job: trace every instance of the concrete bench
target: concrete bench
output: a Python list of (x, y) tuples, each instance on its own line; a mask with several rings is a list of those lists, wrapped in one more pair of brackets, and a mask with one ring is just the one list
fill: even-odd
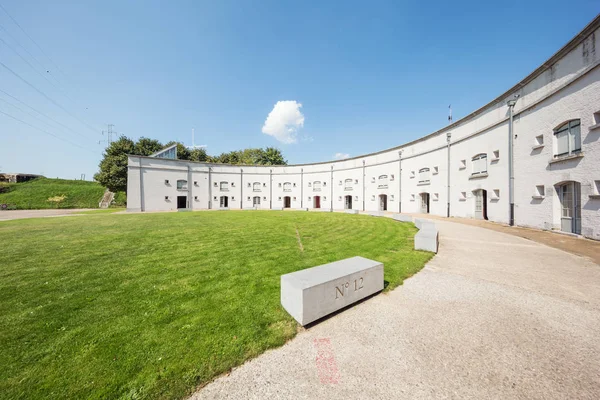
[[(419, 232), (415, 235), (414, 240), (414, 246), (415, 250), (423, 250), (432, 252), (437, 253), (438, 249), (439, 241), (439, 233), (434, 223), (430, 221), (424, 220), (420, 220)], [(415, 223), (416, 226), (416, 220)]]
[(411, 216), (403, 214), (394, 214), (392, 218), (395, 220), (402, 222), (413, 222), (413, 220)]
[(346, 208), (345, 213), (352, 214), (358, 214), (358, 210), (351, 209), (347, 209)]
[(287, 274), (281, 276), (281, 303), (288, 313), (302, 325), (306, 325), (384, 289), (384, 268), (383, 263), (357, 256), (339, 261), (295, 272)]

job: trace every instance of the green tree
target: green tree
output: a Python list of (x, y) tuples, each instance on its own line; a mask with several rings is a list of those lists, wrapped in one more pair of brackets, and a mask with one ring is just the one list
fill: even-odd
[(286, 161), (283, 155), (279, 149), (271, 147), (267, 147), (264, 151), (264, 153), (261, 158), (258, 164), (263, 165), (287, 165), (287, 159)]
[(134, 150), (134, 154), (139, 155), (148, 156), (157, 152), (165, 147), (165, 146), (161, 144), (158, 140), (142, 137), (135, 143)]
[(114, 192), (119, 191), (125, 191), (127, 186), (127, 154), (135, 154), (135, 143), (130, 139), (122, 135), (118, 140), (112, 142), (105, 150), (104, 156), (99, 165), (99, 172), (94, 175), (94, 179), (105, 187)]
[(209, 158), (208, 153), (207, 155), (206, 149), (202, 148), (195, 148), (197, 149), (192, 149), (190, 152), (190, 161), (192, 161), (207, 162)]

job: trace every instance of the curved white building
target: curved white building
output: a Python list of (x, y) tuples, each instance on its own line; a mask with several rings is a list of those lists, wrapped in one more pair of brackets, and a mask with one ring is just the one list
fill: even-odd
[(340, 161), (284, 166), (246, 166), (200, 163), (171, 159), (173, 150), (166, 149), (153, 157), (129, 156), (128, 169), (127, 208), (133, 211), (224, 208), (301, 209), (383, 211), (480, 218), (534, 228), (560, 230), (600, 240), (600, 42), (600, 15), (564, 47), (522, 81), (481, 108), (436, 132), (398, 147)]

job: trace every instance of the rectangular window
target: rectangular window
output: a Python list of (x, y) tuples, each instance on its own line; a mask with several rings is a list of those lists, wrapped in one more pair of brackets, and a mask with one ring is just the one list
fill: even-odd
[(187, 189), (187, 181), (185, 180), (177, 180), (177, 189), (179, 190), (183, 190)]
[(556, 150), (555, 157), (573, 154), (573, 153), (581, 151), (581, 143), (580, 120), (571, 120), (558, 128), (554, 131), (556, 146)]
[(428, 184), (430, 181), (430, 172), (429, 168), (423, 168), (419, 170), (419, 184)]
[(229, 189), (229, 183), (227, 182), (220, 182), (220, 190), (223, 191), (228, 191)]
[(487, 172), (487, 155), (485, 154), (480, 154), (474, 157), (473, 157), (472, 161), (473, 167), (472, 174), (482, 174)]

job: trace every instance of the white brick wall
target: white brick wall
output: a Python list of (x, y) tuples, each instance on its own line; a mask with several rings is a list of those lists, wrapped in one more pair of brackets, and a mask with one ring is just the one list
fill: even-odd
[[(387, 211), (399, 212), (401, 199), (402, 212), (420, 212), (420, 193), (430, 193), (430, 213), (445, 216), (447, 207), (447, 151), (446, 133), (451, 132), (450, 181), (450, 212), (452, 216), (475, 217), (475, 190), (487, 190), (487, 214), (489, 220), (505, 223), (509, 221), (508, 128), (508, 109), (506, 101), (520, 95), (514, 108), (515, 224), (543, 229), (560, 229), (560, 203), (554, 186), (563, 181), (581, 182), (582, 235), (600, 240), (600, 199), (595, 195), (594, 182), (600, 180), (600, 128), (589, 130), (595, 124), (594, 113), (600, 112), (600, 53), (591, 37), (600, 35), (600, 18), (595, 18), (584, 39), (568, 44), (540, 69), (507, 92), (472, 114), (435, 133), (405, 145), (373, 154), (340, 161), (304, 165), (267, 167), (218, 165), (133, 156), (129, 156), (128, 195), (128, 210), (173, 210), (177, 208), (177, 196), (187, 195), (191, 209), (219, 208), (219, 196), (228, 195), (230, 209), (252, 207), (254, 195), (261, 196), (260, 208), (283, 208), (285, 195), (291, 197), (291, 208), (312, 208), (315, 195), (321, 196), (321, 209), (344, 209), (344, 196), (352, 195), (352, 209), (378, 212), (380, 206), (379, 195), (387, 195)], [(549, 163), (554, 153), (554, 129), (570, 119), (580, 119), (583, 157), (558, 163)], [(473, 157), (481, 153), (487, 154), (487, 177), (472, 177)], [(419, 184), (419, 169), (430, 168), (430, 183)], [(187, 191), (177, 190), (176, 180), (190, 178)], [(545, 198), (532, 198), (536, 185), (544, 185)], [(544, 146), (533, 150), (535, 138), (543, 134)], [(218, 185), (222, 181), (229, 182), (229, 190), (223, 193)], [(248, 183), (261, 183), (261, 192), (254, 192)], [(314, 181), (321, 181), (321, 191), (314, 191)], [(290, 192), (284, 192), (284, 183), (290, 183)], [(459, 168), (460, 160), (465, 160), (465, 169)], [(400, 174), (399, 151), (403, 151)], [(387, 175), (388, 179), (379, 181), (381, 175)], [(140, 180), (140, 162), (143, 174)], [(495, 161), (495, 151), (500, 153)]]

